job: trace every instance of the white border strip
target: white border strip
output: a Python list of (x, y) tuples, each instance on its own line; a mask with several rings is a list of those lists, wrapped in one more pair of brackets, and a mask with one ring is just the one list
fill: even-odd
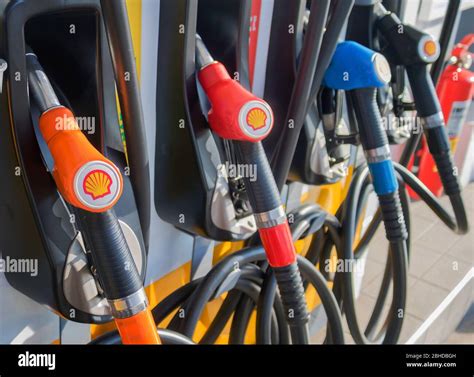
[(443, 312), (446, 308), (455, 298), (460, 292), (474, 277), (474, 268), (471, 268), (468, 272), (463, 278), (457, 285), (446, 297), (434, 311), (430, 315), (407, 341), (405, 344), (415, 344), (418, 340), (427, 330), (433, 323)]

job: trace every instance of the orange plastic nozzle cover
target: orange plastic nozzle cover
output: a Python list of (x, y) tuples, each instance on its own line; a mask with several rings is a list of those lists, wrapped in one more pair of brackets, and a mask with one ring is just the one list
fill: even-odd
[[(123, 184), (122, 177), (118, 169), (111, 161), (106, 158), (92, 145), (81, 131), (72, 112), (64, 106), (50, 109), (42, 114), (39, 121), (39, 127), (54, 160), (53, 174), (58, 190), (67, 202), (76, 207), (93, 212), (102, 212), (111, 208), (118, 200), (122, 192)], [(97, 193), (94, 190), (95, 186), (100, 186), (101, 191)], [(84, 179), (79, 183), (78, 178)], [(83, 175), (78, 176), (79, 172)]]

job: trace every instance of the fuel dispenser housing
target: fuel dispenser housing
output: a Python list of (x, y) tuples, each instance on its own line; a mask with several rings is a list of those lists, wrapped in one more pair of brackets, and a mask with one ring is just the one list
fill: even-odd
[[(38, 110), (29, 98), (25, 53), (29, 45), (37, 54), (61, 102), (74, 110), (76, 116), (82, 119), (81, 127), (90, 142), (119, 168), (124, 178), (124, 190), (115, 210), (143, 280), (146, 263), (146, 251), (132, 184), (134, 174), (127, 175), (127, 161), (119, 127), (114, 78), (109, 48), (101, 15), (100, 2), (93, 0), (35, 0), (0, 2), (1, 27), (6, 31), (0, 47), (1, 55), (8, 65), (0, 98), (2, 128), (0, 132), (0, 168), (4, 177), (0, 190), (0, 223), (3, 230), (0, 236), (0, 246), (3, 257), (38, 260), (38, 276), (6, 271), (5, 276), (13, 287), (35, 301), (48, 307), (70, 320), (87, 323), (103, 323), (111, 320), (110, 312), (101, 295), (101, 288), (94, 277), (90, 262), (77, 229), (73, 211), (58, 193), (51, 174), (52, 159), (37, 128)], [(18, 229), (28, 229), (28, 236)]]

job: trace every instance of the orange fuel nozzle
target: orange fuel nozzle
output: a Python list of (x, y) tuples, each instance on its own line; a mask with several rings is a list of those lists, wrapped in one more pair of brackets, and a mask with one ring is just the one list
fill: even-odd
[(28, 82), (30, 91), (42, 114), (39, 121), (39, 127), (43, 137), (54, 160), (53, 174), (58, 190), (67, 202), (76, 207), (92, 212), (103, 212), (111, 208), (119, 200), (123, 186), (123, 180), (118, 168), (92, 145), (81, 131), (73, 114), (69, 109), (60, 105), (55, 93), (35, 54), (28, 50), (27, 56)]

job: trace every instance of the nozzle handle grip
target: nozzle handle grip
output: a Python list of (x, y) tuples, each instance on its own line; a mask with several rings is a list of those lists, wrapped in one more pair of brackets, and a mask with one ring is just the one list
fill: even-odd
[(246, 167), (249, 172), (251, 168), (253, 172), (253, 177), (247, 176), (243, 176), (249, 199), (251, 205), (254, 213), (260, 213), (272, 210), (280, 206), (281, 202), (280, 194), (276, 185), (274, 177), (263, 146), (261, 142), (256, 143), (246, 142), (235, 142), (238, 159), (238, 163)]
[(93, 212), (102, 212), (112, 208), (121, 196), (123, 184), (122, 177), (117, 167), (91, 144), (80, 129), (72, 112), (63, 106), (50, 108), (42, 114), (39, 121), (39, 127), (43, 137), (54, 160), (54, 168), (52, 173), (59, 191), (66, 201), (77, 208)]
[(453, 160), (448, 137), (441, 110), (441, 106), (432, 80), (426, 65), (419, 64), (407, 67), (407, 72), (412, 90), (418, 115), (420, 117), (434, 119), (428, 127), (424, 127), (424, 131), (429, 149), (435, 161), (446, 194), (451, 195), (460, 193), (460, 189)]
[(408, 237), (408, 233), (404, 217), (398, 190), (393, 192), (385, 195), (378, 195), (379, 202), (383, 219), (387, 240), (391, 242), (405, 241)]
[(349, 92), (351, 96), (352, 103), (354, 108), (359, 131), (360, 141), (365, 151), (379, 148), (389, 144), (386, 132), (383, 127), (383, 123), (377, 103), (376, 94), (376, 88), (370, 87), (366, 88), (356, 89)]
[(450, 196), (452, 195), (459, 194), (461, 190), (457, 177), (456, 171), (451, 151), (448, 137), (444, 123), (443, 123), (435, 127), (424, 130), (429, 150), (435, 162), (445, 193)]
[(428, 66), (425, 64), (415, 64), (406, 67), (407, 72), (415, 103), (416, 110), (419, 117), (427, 117), (438, 113), (442, 110), (439, 102), (433, 82), (429, 73)]

